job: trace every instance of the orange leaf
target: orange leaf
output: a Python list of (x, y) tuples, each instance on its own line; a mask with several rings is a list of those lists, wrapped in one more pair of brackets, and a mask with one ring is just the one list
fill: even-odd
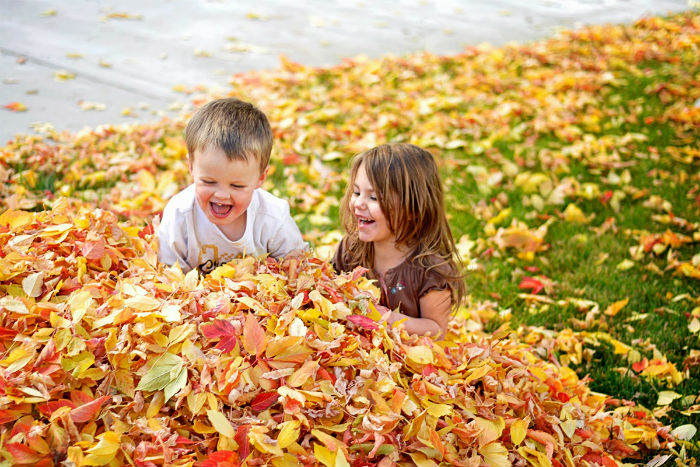
[(247, 314), (242, 337), (243, 348), (250, 354), (257, 356), (261, 355), (264, 351), (267, 344), (267, 341), (264, 329), (252, 314)]
[(218, 451), (211, 454), (204, 460), (196, 464), (199, 467), (238, 467), (241, 465), (239, 457), (236, 452), (228, 450), (224, 450), (222, 451)]
[(17, 112), (26, 111), (27, 109), (26, 105), (20, 102), (14, 101), (4, 105), (4, 109), (5, 108), (9, 110)]

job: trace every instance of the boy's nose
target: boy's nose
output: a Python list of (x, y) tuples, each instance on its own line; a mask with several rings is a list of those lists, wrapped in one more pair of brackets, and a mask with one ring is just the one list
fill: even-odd
[(229, 199), (230, 196), (228, 190), (227, 190), (223, 188), (219, 187), (215, 190), (214, 194), (214, 198), (225, 200)]

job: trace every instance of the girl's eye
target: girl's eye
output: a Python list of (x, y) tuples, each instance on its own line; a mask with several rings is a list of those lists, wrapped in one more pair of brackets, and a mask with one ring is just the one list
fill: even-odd
[(353, 191), (351, 196), (355, 197), (359, 196), (359, 192), (355, 191)]
[(377, 201), (377, 197), (375, 195), (371, 195), (369, 198), (371, 199), (369, 200), (376, 201)]

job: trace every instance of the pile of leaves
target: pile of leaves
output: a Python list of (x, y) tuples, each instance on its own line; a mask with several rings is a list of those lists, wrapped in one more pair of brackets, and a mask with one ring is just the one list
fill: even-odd
[[(297, 223), (317, 255), (278, 264), (267, 260), (235, 262), (202, 279), (156, 265), (152, 224), (172, 195), (189, 183), (182, 132), (186, 119), (143, 125), (104, 126), (71, 134), (43, 125), (39, 135), (18, 135), (0, 150), (0, 453), (6, 465), (155, 465), (200, 463), (203, 467), (239, 465), (421, 465), (620, 465), (622, 459), (643, 458), (658, 466), (675, 456), (679, 465), (692, 465), (700, 450), (693, 440), (700, 417), (700, 196), (700, 13), (689, 12), (665, 18), (649, 17), (630, 25), (591, 26), (530, 44), (469, 47), (454, 57), (425, 53), (377, 59), (358, 57), (329, 68), (312, 68), (283, 59), (281, 69), (233, 75), (230, 94), (254, 102), (268, 114), (276, 139), (266, 189), (289, 200)], [(449, 220), (466, 266), (470, 297), (444, 342), (410, 338), (376, 323), (372, 286), (358, 275), (335, 276), (324, 260), (339, 238), (337, 213), (351, 155), (385, 141), (413, 142), (435, 153), (443, 175)], [(213, 98), (200, 87), (191, 95), (197, 105)]]
[(114, 213), (62, 201), (43, 213), (8, 210), (0, 218), (0, 286), (4, 291), (0, 329), (0, 400), (1, 454), (13, 465), (51, 466), (158, 465), (236, 466), (241, 465), (312, 466), (502, 466), (531, 464), (537, 466), (618, 465), (619, 460), (661, 448), (673, 436), (647, 410), (594, 393), (567, 367), (546, 359), (507, 333), (466, 333), (464, 318), (453, 321), (447, 339), (437, 342), (392, 330), (377, 322), (376, 287), (358, 271), (337, 276), (328, 263), (308, 256), (283, 260), (244, 258), (222, 266), (205, 277), (157, 264), (153, 236), (145, 230), (120, 226)]

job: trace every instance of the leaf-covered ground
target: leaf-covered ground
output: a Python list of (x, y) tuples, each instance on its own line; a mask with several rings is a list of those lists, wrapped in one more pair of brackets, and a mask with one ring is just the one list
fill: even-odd
[[(323, 259), (338, 239), (337, 209), (352, 154), (386, 141), (407, 141), (429, 148), (441, 162), (452, 226), (467, 268), (470, 300), (461, 311), (446, 342), (434, 343), (374, 328), (370, 286), (358, 277), (334, 277), (322, 260), (307, 258), (281, 264), (242, 261), (201, 280), (156, 266), (149, 225), (170, 197), (188, 183), (181, 122), (102, 128), (77, 134), (59, 134), (47, 127), (44, 136), (19, 136), (1, 150), (0, 285), (0, 453), (6, 465), (237, 465), (248, 455), (248, 465), (504, 465), (567, 466), (636, 463), (695, 465), (700, 406), (700, 64), (700, 14), (688, 13), (667, 18), (651, 17), (628, 26), (593, 26), (527, 45), (469, 48), (457, 56), (417, 55), (348, 60), (332, 68), (310, 68), (283, 60), (281, 69), (232, 76), (230, 93), (256, 103), (268, 114), (277, 137), (268, 189), (289, 200), (301, 229)], [(201, 93), (192, 96), (201, 103), (212, 97)]]

